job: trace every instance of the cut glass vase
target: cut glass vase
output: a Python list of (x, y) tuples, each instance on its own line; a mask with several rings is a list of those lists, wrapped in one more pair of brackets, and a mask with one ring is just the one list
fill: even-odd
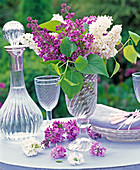
[(89, 118), (94, 112), (96, 107), (97, 101), (97, 74), (92, 74), (94, 75), (83, 75), (84, 80), (82, 88), (71, 100), (68, 99), (66, 95), (65, 94), (66, 99), (66, 103), (68, 110), (70, 114), (77, 118), (77, 124), (79, 128), (79, 134), (76, 139), (69, 144), (67, 148), (70, 150), (75, 151), (89, 151), (93, 141), (93, 139), (88, 136), (87, 127), (88, 129), (89, 122)]

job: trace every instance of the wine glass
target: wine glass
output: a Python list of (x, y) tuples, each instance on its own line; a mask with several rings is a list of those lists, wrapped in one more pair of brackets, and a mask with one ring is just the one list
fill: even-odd
[(133, 85), (134, 89), (135, 95), (139, 103), (140, 103), (140, 72), (136, 72), (132, 74)]
[(47, 126), (51, 124), (52, 116), (52, 111), (55, 107), (57, 105), (60, 93), (60, 85), (57, 85), (57, 84), (60, 79), (60, 77), (55, 75), (48, 75), (44, 76), (41, 76), (34, 78), (35, 87), (36, 93), (40, 106), (46, 110), (46, 121), (44, 121), (42, 127), (40, 128), (44, 131), (45, 130)]

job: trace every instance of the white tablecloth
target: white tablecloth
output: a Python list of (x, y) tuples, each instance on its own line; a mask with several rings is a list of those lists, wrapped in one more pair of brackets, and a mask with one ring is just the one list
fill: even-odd
[[(58, 163), (50, 156), (50, 152), (52, 148), (46, 149), (44, 151), (33, 157), (27, 157), (23, 152), (21, 148), (21, 144), (8, 141), (1, 136), (0, 137), (0, 170), (14, 170), (21, 169), (19, 170), (27, 169), (46, 170), (55, 169), (55, 170), (59, 169), (64, 169), (68, 170), (73, 169), (80, 169), (85, 170), (90, 169), (105, 170), (109, 169), (118, 170), (126, 170), (124, 169), (133, 170), (140, 170), (140, 142), (132, 143), (119, 143), (113, 142), (106, 140), (103, 136), (102, 138), (97, 140), (97, 141), (102, 143), (103, 146), (107, 148), (107, 151), (105, 157), (101, 157), (93, 156), (89, 153), (87, 152), (83, 152), (84, 157), (85, 159), (85, 163), (81, 165), (73, 166), (68, 164), (67, 157), (64, 158), (62, 163)], [(41, 140), (40, 141), (44, 139), (44, 135), (42, 131), (37, 138), (37, 139)], [(62, 146), (67, 146), (68, 142), (66, 141), (61, 143)], [(67, 151), (67, 155), (69, 152), (71, 151)]]

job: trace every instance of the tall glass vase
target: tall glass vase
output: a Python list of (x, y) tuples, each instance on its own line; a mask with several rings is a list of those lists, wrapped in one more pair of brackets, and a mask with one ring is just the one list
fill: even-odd
[(10, 54), (10, 66), (11, 72), (10, 79), (11, 77), (10, 86), (10, 90), (7, 98), (5, 102), (0, 110), (0, 127), (3, 135), (8, 139), (14, 141), (21, 141), (32, 136), (33, 136), (37, 135), (39, 128), (41, 125), (43, 121), (42, 114), (39, 108), (38, 107), (31, 98), (28, 93), (25, 86), (23, 71), (23, 53), (25, 49), (23, 46), (19, 45), (20, 46), (7, 46), (5, 47), (6, 51)]
[(70, 100), (65, 95), (66, 99), (66, 103), (68, 110), (70, 114), (77, 118), (77, 124), (79, 128), (79, 134), (77, 138), (69, 144), (67, 148), (70, 150), (77, 151), (88, 151), (90, 148), (93, 141), (88, 135), (87, 130), (87, 128), (89, 124), (89, 117), (93, 114), (96, 107), (97, 101), (97, 75), (95, 74), (91, 75), (85, 75), (84, 77), (84, 81), (83, 86), (79, 93), (77, 94)]

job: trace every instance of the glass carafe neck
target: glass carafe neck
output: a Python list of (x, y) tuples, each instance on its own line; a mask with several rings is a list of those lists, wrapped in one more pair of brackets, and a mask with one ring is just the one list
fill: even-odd
[(10, 87), (17, 87), (15, 88), (21, 87), (25, 87), (25, 85), (23, 71), (11, 71), (11, 75), (10, 80), (11, 78), (10, 82), (11, 80)]
[(10, 54), (10, 62), (11, 78), (11, 84), (10, 82), (11, 87), (24, 87), (25, 85), (24, 81), (23, 68), (23, 55), (25, 48), (26, 47), (22, 46), (18, 45), (20, 46), (7, 46), (5, 47), (6, 51)]

